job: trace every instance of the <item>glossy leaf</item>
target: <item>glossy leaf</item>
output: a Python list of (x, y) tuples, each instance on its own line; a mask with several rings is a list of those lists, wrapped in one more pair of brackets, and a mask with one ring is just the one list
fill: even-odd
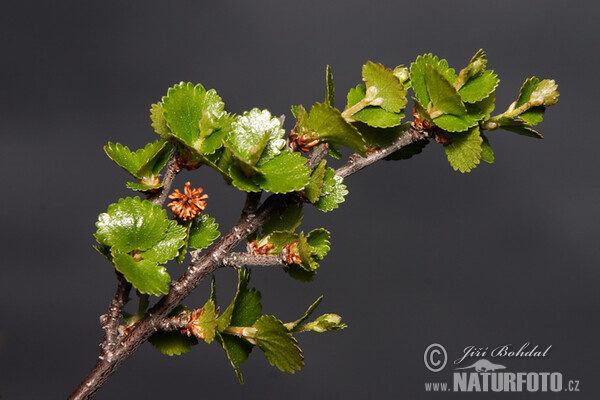
[(282, 138), (285, 131), (281, 127), (281, 123), (279, 119), (271, 116), (269, 110), (260, 110), (255, 108), (248, 112), (246, 112), (233, 123), (231, 131), (225, 140), (227, 145), (232, 151), (236, 158), (252, 166), (256, 166), (260, 162), (263, 164), (279, 154), (285, 143)]
[(200, 250), (209, 247), (213, 242), (216, 239), (220, 236), (220, 232), (218, 230), (218, 225), (215, 221), (215, 219), (210, 217), (206, 214), (202, 214), (194, 219), (190, 228), (188, 243), (189, 247)]
[[(404, 114), (390, 112), (379, 106), (368, 106), (352, 115), (353, 119), (363, 122), (372, 127), (392, 127), (400, 125), (403, 117), (404, 119)], [(366, 89), (364, 85), (358, 85), (357, 87), (350, 90), (347, 96), (347, 108), (349, 108), (360, 102), (365, 97)]]
[(450, 135), (452, 143), (448, 145), (444, 145), (444, 149), (447, 155), (449, 161), (454, 170), (458, 170), (461, 172), (469, 172), (478, 165), (481, 158), (482, 146), (482, 140), (478, 127), (470, 129), (467, 133), (458, 133)]
[(347, 187), (343, 184), (343, 179), (335, 174), (335, 170), (328, 167), (325, 173), (324, 182), (322, 189), (322, 194), (317, 202), (313, 204), (322, 211), (327, 212), (332, 210), (338, 208), (340, 203), (343, 202), (345, 197), (348, 193)]
[(124, 146), (119, 143), (115, 143), (109, 142), (104, 148), (106, 153), (115, 163), (135, 177), (140, 179), (149, 174), (158, 174), (165, 164), (168, 159), (168, 154), (171, 148), (165, 140), (158, 140), (145, 146), (144, 148), (140, 149), (135, 152), (131, 152), (127, 146)]
[(148, 259), (143, 259), (139, 261), (134, 260), (131, 255), (117, 251), (113, 248), (112, 252), (113, 258), (113, 262), (117, 271), (121, 272), (127, 281), (131, 283), (140, 293), (156, 295), (167, 294), (169, 290), (170, 277), (165, 268), (158, 265), (155, 261)]
[(264, 315), (257, 320), (254, 326), (258, 331), (254, 339), (257, 343), (258, 347), (264, 352), (265, 356), (271, 365), (275, 366), (282, 371), (293, 373), (300, 370), (304, 364), (302, 352), (298, 346), (297, 341), (283, 324), (283, 323), (273, 316)]
[[(250, 270), (246, 268), (238, 269), (238, 284), (237, 288), (236, 293), (233, 300), (222, 314), (218, 317), (217, 321), (218, 325), (218, 329), (221, 333), (227, 326), (230, 326), (233, 314), (236, 307), (236, 302), (239, 294), (248, 290), (248, 284), (250, 277)], [(253, 322), (250, 323), (244, 326), (250, 326)]]
[(369, 61), (362, 67), (362, 75), (367, 87), (374, 86), (377, 90), (376, 98), (384, 99), (381, 107), (385, 110), (394, 113), (399, 113), (403, 110), (407, 103), (406, 95), (407, 91), (401, 83), (399, 78), (395, 75), (391, 69), (385, 68), (382, 64)]
[(195, 337), (189, 337), (177, 332), (157, 332), (148, 338), (148, 342), (152, 344), (155, 348), (164, 354), (169, 356), (185, 354), (191, 352), (191, 346), (196, 345), (198, 342)]
[(281, 214), (276, 214), (263, 224), (261, 231), (263, 236), (266, 236), (275, 231), (284, 231), (293, 232), (301, 223), (303, 216), (303, 208), (301, 203), (297, 205), (292, 205), (289, 207)]
[(478, 124), (478, 120), (477, 116), (466, 114), (460, 116), (449, 114), (445, 114), (433, 119), (434, 124), (446, 131), (451, 132), (462, 132), (466, 131), (470, 128), (474, 127)]
[(142, 192), (146, 192), (154, 190), (162, 187), (164, 183), (160, 183), (155, 185), (147, 185), (142, 183), (136, 182), (128, 182), (126, 185), (127, 188), (133, 190)]
[(141, 254), (142, 258), (152, 260), (159, 264), (163, 264), (177, 256), (181, 247), (185, 244), (186, 232), (186, 228), (180, 225), (175, 221), (170, 221), (169, 226), (164, 237), (156, 244), (151, 248)]
[(95, 235), (99, 243), (110, 246), (124, 253), (128, 253), (134, 250), (146, 251), (158, 243), (164, 236), (169, 226), (166, 211), (159, 206), (146, 200), (142, 201), (138, 197), (132, 198), (128, 197), (110, 205), (107, 212), (99, 215), (96, 225), (98, 229)]
[[(446, 114), (461, 115), (466, 114), (466, 109), (461, 99), (461, 97), (452, 84), (431, 64), (425, 64), (424, 68), (425, 80), (428, 94), (434, 110), (442, 112)], [(429, 111), (432, 116), (431, 109)]]
[(323, 259), (327, 254), (330, 250), (330, 234), (326, 229), (321, 228), (310, 231), (307, 237), (307, 241), (309, 245), (312, 256), (319, 260)]
[(310, 126), (316, 133), (317, 138), (339, 144), (350, 148), (362, 156), (366, 156), (366, 144), (360, 133), (344, 119), (339, 111), (323, 103), (315, 103), (311, 109), (309, 116), (309, 122)]
[(319, 164), (313, 171), (310, 177), (309, 182), (305, 189), (305, 195), (309, 202), (313, 203), (317, 201), (321, 195), (324, 178), (325, 173), (327, 164), (325, 160), (321, 160)]
[(214, 90), (206, 91), (202, 85), (182, 82), (169, 89), (166, 97), (164, 97), (162, 102), (164, 111), (164, 118), (166, 119), (168, 127), (174, 136), (190, 147), (194, 147), (200, 136), (200, 122), (203, 117), (203, 112), (209, 112), (219, 116), (223, 111), (224, 104)]
[(267, 162), (260, 166), (260, 173), (253, 176), (253, 180), (258, 186), (264, 190), (276, 193), (286, 193), (303, 189), (308, 182), (311, 170), (305, 165), (306, 160), (301, 154), (292, 152), (285, 150)]

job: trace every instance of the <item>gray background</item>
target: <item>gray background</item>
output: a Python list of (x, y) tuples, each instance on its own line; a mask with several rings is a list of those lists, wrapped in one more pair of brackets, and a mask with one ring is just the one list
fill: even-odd
[[(390, 66), (409, 64), (421, 53), (434, 52), (459, 70), (480, 47), (487, 51), (489, 64), (501, 77), (497, 105), (499, 113), (514, 99), (523, 80), (530, 76), (557, 79), (562, 98), (557, 106), (549, 110), (540, 129), (546, 139), (539, 141), (499, 131), (489, 135), (497, 161), (464, 175), (451, 170), (440, 145), (430, 145), (423, 154), (410, 161), (378, 164), (346, 180), (351, 192), (342, 208), (329, 214), (307, 211), (304, 230), (322, 226), (331, 229), (334, 247), (312, 284), (297, 283), (278, 270), (254, 269), (252, 283), (262, 291), (264, 311), (292, 321), (320, 294), (327, 295), (319, 311), (340, 313), (351, 327), (343, 332), (301, 335), (307, 366), (295, 376), (278, 372), (256, 350), (242, 367), (247, 384), (240, 388), (220, 347), (200, 344), (185, 356), (168, 358), (145, 344), (103, 387), (96, 398), (282, 398), (462, 398), (466, 395), (425, 394), (424, 383), (451, 381), (451, 367), (435, 375), (423, 366), (423, 351), (431, 342), (443, 343), (453, 361), (468, 345), (496, 347), (504, 344), (554, 346), (546, 360), (493, 360), (513, 371), (559, 371), (567, 379), (580, 379), (580, 394), (561, 393), (553, 398), (597, 398), (599, 316), (598, 221), (597, 149), (600, 139), (593, 120), (598, 114), (598, 3), (553, 1), (438, 1), (418, 2), (298, 1), (132, 2), (79, 0), (55, 2), (32, 1), (4, 2), (0, 7), (1, 93), (0, 98), (0, 160), (2, 164), (0, 301), (1, 307), (0, 392), (6, 399), (66, 398), (93, 365), (101, 336), (98, 320), (114, 293), (115, 281), (109, 264), (92, 249), (95, 218), (120, 197), (132, 195), (124, 186), (128, 177), (103, 154), (102, 145), (115, 140), (136, 149), (157, 138), (149, 125), (148, 108), (178, 81), (199, 82), (218, 91), (230, 111), (239, 113), (256, 106), (289, 116), (286, 128), (292, 128), (289, 105), (323, 100), (325, 64), (333, 66), (339, 107), (344, 107), (347, 90), (360, 82), (360, 66), (368, 59)], [(187, 179), (210, 194), (208, 213), (227, 230), (237, 218), (244, 196), (208, 169), (181, 175), (175, 183), (181, 188)], [(233, 270), (217, 271), (221, 304), (228, 304), (235, 286)], [(207, 299), (206, 286), (185, 302), (197, 307)], [(544, 394), (510, 394), (502, 398), (544, 398)], [(182, 267), (170, 266), (171, 276), (177, 276)]]

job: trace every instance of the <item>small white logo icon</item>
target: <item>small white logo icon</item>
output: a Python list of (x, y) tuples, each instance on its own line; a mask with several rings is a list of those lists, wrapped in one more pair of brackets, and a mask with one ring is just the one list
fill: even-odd
[(434, 372), (438, 372), (442, 370), (445, 366), (447, 361), (447, 354), (445, 349), (441, 344), (434, 343), (427, 347), (424, 353), (424, 361), (425, 365), (430, 371)]

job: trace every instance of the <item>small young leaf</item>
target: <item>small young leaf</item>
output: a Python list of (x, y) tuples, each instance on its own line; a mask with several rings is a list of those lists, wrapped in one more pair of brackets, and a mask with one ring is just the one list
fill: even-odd
[(250, 326), (259, 318), (262, 312), (261, 297), (261, 293), (253, 288), (245, 288), (239, 292), (236, 298), (230, 323), (231, 326), (239, 326), (243, 327)]
[(531, 128), (529, 124), (519, 118), (501, 117), (494, 117), (493, 121), (498, 124), (499, 128), (521, 135), (539, 139), (543, 139), (543, 136), (533, 129)]
[(169, 221), (166, 215), (166, 211), (159, 206), (153, 204), (147, 200), (141, 201), (139, 197), (132, 198), (128, 197), (110, 205), (106, 213), (100, 214), (96, 225), (98, 229), (95, 235), (99, 243), (110, 246), (124, 253), (128, 253), (134, 250), (145, 251), (157, 244), (164, 236), (169, 226)]
[(415, 62), (412, 63), (410, 69), (410, 80), (417, 99), (425, 108), (431, 100), (425, 78), (425, 65), (431, 65), (449, 82), (454, 85), (457, 79), (454, 69), (449, 68), (447, 61), (443, 59), (439, 61), (438, 57), (431, 54), (427, 54), (418, 57)]
[(163, 182), (155, 185), (147, 185), (142, 183), (136, 182), (127, 182), (126, 187), (135, 191), (146, 192), (154, 190), (159, 188), (163, 186)]
[(472, 77), (459, 89), (459, 93), (463, 101), (469, 103), (473, 103), (482, 100), (490, 95), (495, 89), (498, 86), (499, 80), (492, 70), (486, 70), (488, 71), (483, 71)]
[(458, 133), (450, 135), (452, 143), (444, 146), (444, 149), (447, 155), (449, 161), (454, 170), (460, 170), (460, 172), (469, 172), (478, 165), (481, 158), (482, 146), (482, 139), (480, 135), (479, 128), (475, 127), (464, 133)]
[[(351, 118), (365, 123), (370, 126), (378, 128), (392, 127), (400, 125), (403, 117), (404, 119), (404, 114), (398, 113), (393, 113), (386, 110), (381, 107), (375, 106), (368, 106), (353, 114)], [(349, 108), (360, 102), (365, 97), (366, 89), (364, 85), (358, 85), (357, 87), (350, 90), (347, 97), (347, 108)]]
[[(238, 297), (240, 293), (248, 291), (247, 287), (250, 277), (250, 270), (245, 268), (238, 270), (238, 285), (236, 293), (234, 298), (225, 311), (219, 316), (217, 320), (218, 326), (218, 331), (221, 332), (227, 327), (231, 325), (232, 318)], [(241, 315), (238, 315), (238, 320), (245, 322)], [(253, 322), (248, 324), (244, 326), (250, 326)]]
[(312, 322), (301, 326), (296, 329), (306, 331), (311, 331), (321, 333), (331, 330), (338, 330), (344, 329), (348, 326), (341, 322), (341, 317), (336, 314), (326, 314), (319, 317)]
[(169, 356), (185, 354), (191, 352), (191, 346), (196, 345), (198, 342), (195, 337), (189, 337), (177, 332), (156, 332), (147, 340), (158, 350), (164, 354)]
[(342, 158), (343, 154), (341, 150), (337, 144), (333, 143), (329, 143), (328, 155), (332, 157), (333, 158), (338, 160)]
[(153, 173), (157, 175), (166, 163), (171, 148), (167, 141), (163, 140), (158, 140), (145, 146), (144, 148), (140, 149), (135, 152), (131, 152), (127, 146), (124, 146), (119, 143), (114, 144), (110, 142), (104, 147), (106, 153), (115, 163), (135, 177), (141, 179), (149, 174)]
[(380, 106), (385, 110), (394, 113), (399, 113), (403, 110), (407, 103), (406, 95), (407, 91), (402, 84), (398, 77), (394, 75), (393, 71), (379, 63), (375, 64), (369, 60), (362, 68), (362, 75), (367, 87), (374, 86), (377, 90), (377, 98), (382, 98), (384, 103)]
[(334, 87), (333, 76), (331, 68), (328, 64), (326, 70), (326, 93), (325, 104), (330, 105), (328, 106), (334, 107)]
[(518, 119), (519, 118), (532, 126), (536, 125), (543, 121), (543, 116), (545, 112), (545, 106), (537, 106), (528, 109), (528, 110), (518, 115)]
[(330, 249), (330, 234), (326, 229), (321, 228), (310, 231), (308, 235), (307, 239), (310, 249), (312, 256), (318, 260), (322, 260), (326, 256)]
[(301, 324), (303, 322), (310, 317), (310, 315), (314, 312), (321, 302), (323, 300), (324, 296), (320, 296), (307, 310), (302, 317), (292, 323), (291, 326), (288, 326), (288, 329), (293, 332), (295, 328)]
[(135, 261), (131, 255), (120, 252), (113, 248), (112, 252), (114, 265), (117, 270), (122, 273), (126, 280), (132, 284), (140, 293), (156, 295), (167, 294), (169, 290), (170, 277), (165, 268), (158, 265), (154, 260), (143, 259), (139, 261)]
[(321, 160), (319, 164), (313, 171), (310, 178), (308, 183), (305, 189), (305, 194), (307, 199), (312, 203), (316, 202), (319, 198), (321, 194), (322, 190), (321, 189), (323, 185), (324, 177), (326, 169), (326, 164), (327, 164), (325, 160)]
[(271, 365), (275, 366), (284, 372), (294, 373), (300, 370), (304, 364), (302, 352), (298, 346), (297, 341), (283, 324), (283, 323), (273, 316), (264, 315), (257, 320), (253, 326), (259, 330), (254, 338), (259, 348), (264, 352), (265, 356)]
[(316, 133), (316, 137), (323, 140), (339, 144), (350, 148), (362, 156), (366, 156), (366, 144), (361, 134), (351, 125), (345, 121), (340, 112), (336, 109), (323, 103), (315, 103), (310, 111), (309, 118), (309, 125)]
[(324, 182), (322, 189), (322, 193), (319, 199), (314, 205), (322, 211), (327, 212), (339, 207), (339, 203), (343, 202), (345, 197), (348, 193), (348, 191), (343, 183), (343, 179), (335, 174), (335, 170), (328, 167), (325, 173)]
[(217, 115), (221, 115), (224, 105), (219, 96), (212, 89), (207, 92), (202, 85), (182, 82), (169, 89), (166, 97), (164, 97), (162, 102), (164, 111), (164, 117), (172, 134), (188, 146), (193, 147), (200, 137), (200, 122), (203, 117), (203, 113), (207, 111)]
[(275, 231), (286, 231), (293, 232), (301, 223), (303, 216), (303, 212), (302, 203), (297, 205), (293, 205), (287, 208), (283, 213), (274, 215), (273, 217), (263, 224), (261, 231), (263, 237), (264, 237)]
[(281, 127), (281, 123), (279, 119), (271, 116), (269, 110), (260, 110), (255, 108), (248, 112), (246, 112), (233, 123), (231, 131), (225, 140), (227, 145), (238, 159), (252, 166), (258, 165), (260, 160), (261, 165), (270, 160), (278, 154), (285, 144), (285, 142), (282, 138), (285, 132)]
[(305, 165), (306, 160), (301, 154), (292, 152), (285, 150), (260, 167), (260, 174), (254, 175), (253, 181), (264, 190), (276, 193), (286, 193), (303, 189), (309, 181), (310, 169)]
[(219, 225), (215, 222), (215, 219), (210, 217), (206, 214), (202, 214), (195, 218), (192, 223), (189, 234), (188, 246), (192, 248), (200, 250), (209, 247), (215, 239), (217, 239), (220, 235), (218, 228)]
[(313, 277), (317, 274), (317, 270), (309, 271), (296, 264), (292, 264), (290, 265), (286, 265), (282, 267), (284, 271), (291, 277), (296, 280), (302, 282), (310, 282), (315, 278)]
[(164, 139), (170, 139), (172, 134), (170, 130), (167, 125), (167, 122), (164, 116), (164, 109), (162, 104), (163, 103), (159, 102), (151, 105), (150, 114), (150, 118), (152, 122), (151, 126), (155, 131), (158, 134)]
[(463, 103), (459, 94), (451, 83), (431, 64), (425, 64), (424, 68), (425, 80), (428, 94), (433, 105), (433, 110), (442, 112), (445, 114), (451, 114), (459, 116), (465, 115), (467, 111)]
[(199, 318), (197, 322), (200, 328), (205, 335), (204, 339), (206, 343), (210, 344), (215, 338), (217, 327), (216, 312), (216, 308), (215, 304), (213, 300), (209, 299), (203, 307), (204, 312), (202, 314)]

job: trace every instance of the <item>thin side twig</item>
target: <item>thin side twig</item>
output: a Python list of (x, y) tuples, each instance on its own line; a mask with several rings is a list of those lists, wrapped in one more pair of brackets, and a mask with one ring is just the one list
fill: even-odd
[(108, 313), (101, 316), (100, 319), (104, 336), (103, 341), (100, 346), (101, 350), (100, 359), (112, 360), (114, 356), (114, 352), (119, 338), (118, 331), (119, 323), (123, 309), (129, 299), (129, 295), (132, 285), (125, 280), (124, 276), (120, 273), (115, 271), (118, 279), (118, 285), (115, 296), (111, 302)]
[(238, 269), (244, 266), (278, 266), (287, 264), (286, 263), (284, 254), (276, 255), (258, 255), (239, 252), (235, 252), (229, 254), (222, 259), (222, 265), (226, 267), (230, 267)]

